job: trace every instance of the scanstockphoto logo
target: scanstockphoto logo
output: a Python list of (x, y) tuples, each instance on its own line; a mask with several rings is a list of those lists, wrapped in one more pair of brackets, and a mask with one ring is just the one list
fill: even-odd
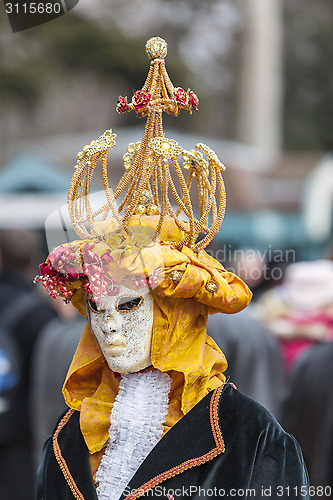
[(19, 32), (51, 21), (56, 18), (61, 16), (75, 7), (79, 2), (79, 0), (52, 0), (44, 1), (38, 0), (34, 1), (30, 0), (4, 0), (5, 10), (8, 16), (11, 26), (13, 32)]

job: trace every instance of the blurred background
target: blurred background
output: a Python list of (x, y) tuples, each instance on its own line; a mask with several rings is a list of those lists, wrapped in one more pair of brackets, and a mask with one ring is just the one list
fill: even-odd
[(330, 151), (332, 147), (333, 103), (331, 92), (333, 75), (332, 54), (332, 6), (330, 1), (288, 0), (209, 0), (205, 2), (172, 0), (107, 2), (82, 0), (71, 12), (44, 25), (13, 34), (5, 15), (1, 15), (0, 118), (0, 227), (15, 226), (41, 228), (51, 209), (63, 203), (77, 153), (88, 140), (110, 127), (118, 133), (118, 145), (112, 166), (111, 178), (118, 179), (122, 170), (121, 157), (128, 142), (142, 133), (143, 123), (131, 114), (119, 116), (114, 112), (118, 94), (129, 95), (143, 84), (149, 63), (143, 47), (147, 39), (157, 34), (168, 40), (167, 68), (174, 84), (194, 88), (200, 99), (200, 111), (191, 116), (184, 112), (177, 120), (166, 118), (166, 130), (186, 135), (188, 144), (194, 144), (199, 134), (214, 149), (228, 168), (225, 174), (228, 197), (228, 210), (220, 235), (221, 241), (236, 246), (294, 248), (299, 259), (330, 255), (332, 227), (332, 176)]
[[(235, 316), (239, 324), (212, 324), (210, 332), (226, 352), (233, 379), (240, 388), (266, 405), (301, 442), (313, 484), (333, 484), (333, 373), (321, 370), (323, 366), (333, 366), (331, 343), (333, 336), (333, 155), (333, 8), (331, 0), (146, 0), (80, 0), (79, 4), (67, 14), (41, 26), (13, 34), (1, 3), (0, 10), (0, 230), (7, 241), (10, 236), (6, 231), (19, 231), (19, 242), (28, 233), (37, 236), (40, 262), (46, 255), (45, 221), (52, 211), (65, 204), (69, 184), (78, 151), (109, 127), (118, 134), (117, 145), (111, 154), (110, 184), (115, 185), (123, 170), (122, 158), (128, 143), (141, 139), (144, 125), (133, 113), (119, 115), (114, 111), (118, 95), (129, 96), (143, 84), (150, 65), (143, 46), (151, 36), (162, 36), (168, 43), (167, 69), (174, 85), (193, 89), (200, 99), (199, 112), (165, 119), (165, 133), (189, 150), (199, 140), (209, 145), (226, 165), (227, 212), (219, 234), (208, 251), (247, 282), (254, 291), (254, 304), (246, 317)], [(54, 353), (54, 346), (62, 344), (61, 361), (65, 352), (72, 352), (81, 330), (79, 325), (71, 350), (61, 342), (70, 322), (78, 320), (57, 306), (56, 313), (47, 313), (31, 352)], [(258, 372), (251, 389), (249, 375), (265, 359), (266, 368)], [(34, 411), (40, 405), (39, 428), (43, 427), (43, 401), (34, 398)], [(323, 353), (316, 354), (298, 362), (309, 350), (325, 346)], [(45, 367), (39, 366), (31, 376), (46, 380)], [(29, 258), (23, 274), (30, 279), (35, 271)], [(244, 359), (239, 358), (245, 335), (250, 347)], [(301, 397), (296, 410), (291, 404), (293, 390)], [(44, 434), (36, 438), (38, 451), (49, 430), (46, 424)], [(36, 263), (36, 246), (27, 242)], [(69, 357), (58, 377), (60, 387)], [(50, 330), (50, 319), (62, 322)], [(39, 395), (50, 394), (50, 390), (42, 386)], [(312, 432), (313, 442), (301, 441)], [(309, 396), (308, 387), (315, 378), (316, 382)], [(5, 273), (6, 259), (2, 257), (1, 268)], [(318, 415), (311, 415), (311, 407), (318, 408)], [(326, 429), (322, 436), (318, 435), (318, 426)], [(232, 371), (239, 363), (241, 374)], [(54, 311), (54, 303), (44, 306)], [(21, 267), (12, 262), (9, 269)], [(51, 420), (57, 421), (55, 409)], [(50, 221), (48, 231), (54, 230)]]

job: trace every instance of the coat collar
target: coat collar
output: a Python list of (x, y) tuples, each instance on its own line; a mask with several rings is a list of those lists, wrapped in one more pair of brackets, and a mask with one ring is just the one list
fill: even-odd
[[(142, 495), (147, 491), (166, 480), (189, 469), (200, 465), (214, 458), (225, 450), (224, 441), (220, 430), (218, 409), (219, 400), (225, 385), (221, 385), (205, 397), (184, 417), (172, 427), (153, 449), (141, 465), (127, 487), (125, 491), (131, 493), (126, 497), (124, 493), (121, 500), (134, 500)], [(85, 470), (89, 467), (88, 454), (79, 458), (73, 452), (73, 447), (69, 445), (74, 434), (69, 430), (72, 426), (76, 427), (76, 435), (79, 422), (78, 413), (71, 409), (60, 422), (53, 437), (53, 448), (56, 459), (75, 498), (80, 500), (84, 499), (74, 475), (75, 465), (78, 461)], [(91, 475), (82, 491), (89, 492), (88, 498), (97, 498)], [(198, 430), (198, 422), (200, 422), (200, 434)]]
[[(219, 424), (218, 408), (220, 396), (224, 386), (221, 385), (200, 401), (190, 412), (171, 428), (153, 449), (134, 475), (126, 490), (132, 493), (121, 498), (127, 500), (134, 500), (142, 495), (147, 491), (166, 480), (189, 469), (200, 465), (214, 458), (225, 450), (224, 443)], [(200, 422), (200, 432), (198, 432), (198, 422)]]

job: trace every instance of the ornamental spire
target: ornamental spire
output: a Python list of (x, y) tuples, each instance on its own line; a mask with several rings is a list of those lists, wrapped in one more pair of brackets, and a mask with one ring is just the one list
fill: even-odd
[(127, 103), (127, 97), (119, 96), (116, 108), (118, 113), (122, 113), (133, 110), (141, 117), (148, 116), (147, 124), (154, 111), (158, 112), (163, 111), (178, 117), (181, 108), (191, 111), (198, 109), (198, 99), (195, 93), (189, 89), (186, 91), (180, 87), (174, 87), (165, 68), (165, 58), (167, 54), (167, 44), (161, 37), (152, 37), (146, 44), (146, 51), (151, 62), (150, 69), (146, 80), (142, 88), (133, 93), (131, 103)]
[[(78, 164), (71, 183), (68, 201), (69, 210), (74, 228), (82, 238), (103, 238), (94, 220), (99, 216), (103, 220), (112, 215), (124, 229), (129, 234), (129, 221), (133, 215), (157, 215), (156, 232), (157, 242), (165, 219), (168, 215), (185, 234), (185, 238), (173, 245), (178, 246), (185, 245), (196, 251), (206, 247), (217, 232), (223, 220), (225, 208), (225, 192), (221, 172), (225, 167), (209, 147), (201, 143), (197, 144), (194, 149), (187, 151), (180, 147), (176, 141), (165, 138), (162, 123), (163, 112), (177, 116), (182, 108), (191, 112), (198, 109), (198, 98), (193, 91), (174, 86), (169, 77), (165, 67), (165, 58), (167, 54), (167, 44), (161, 37), (154, 37), (147, 41), (146, 51), (151, 61), (147, 78), (142, 88), (134, 92), (130, 103), (126, 97), (119, 96), (116, 108), (118, 113), (134, 111), (139, 117), (147, 117), (142, 142), (130, 144), (124, 156), (125, 172), (113, 193), (109, 188), (107, 173), (107, 152), (115, 143), (115, 135), (111, 130), (107, 131), (97, 140), (86, 146), (78, 156)], [(101, 159), (103, 180), (107, 202), (98, 210), (93, 213), (89, 201), (91, 180), (99, 159)], [(195, 217), (192, 202), (194, 196), (198, 197), (195, 206), (199, 218)], [(193, 180), (196, 180), (197, 187), (194, 195), (191, 189)], [(200, 232), (206, 233), (203, 239), (197, 242)], [(88, 222), (91, 233), (84, 226)], [(181, 165), (177, 160), (181, 156)]]

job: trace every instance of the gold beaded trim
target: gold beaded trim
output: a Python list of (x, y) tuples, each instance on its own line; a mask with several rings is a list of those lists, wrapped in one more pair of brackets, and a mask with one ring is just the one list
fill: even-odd
[(62, 455), (58, 441), (58, 436), (63, 427), (66, 425), (73, 414), (75, 410), (70, 409), (65, 415), (58, 425), (52, 439), (55, 457), (63, 474), (66, 481), (74, 496), (78, 500), (84, 500), (84, 497), (78, 488), (69, 470), (66, 462)]

